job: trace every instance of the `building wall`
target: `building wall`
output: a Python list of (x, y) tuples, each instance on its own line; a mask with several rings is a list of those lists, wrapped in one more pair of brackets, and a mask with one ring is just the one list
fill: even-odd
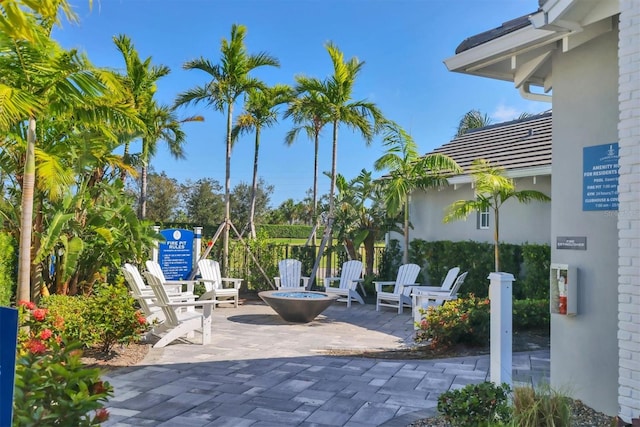
[(618, 215), (619, 249), (619, 260), (618, 271), (619, 277), (618, 332), (619, 354), (619, 388), (618, 392), (619, 414), (622, 419), (629, 423), (632, 418), (640, 418), (640, 3), (636, 0), (620, 0), (619, 64), (619, 92), (620, 114), (618, 130), (620, 150), (620, 170), (619, 193), (620, 205)]
[[(617, 141), (618, 105), (617, 29), (567, 52), (555, 51), (553, 59), (553, 140), (551, 224), (552, 262), (566, 264), (577, 268), (578, 296), (578, 316), (552, 314), (551, 337), (551, 384), (553, 388), (567, 392), (594, 409), (615, 416), (618, 411), (617, 395), (618, 361), (617, 341), (618, 277), (617, 271), (618, 257), (617, 215), (610, 211), (582, 211), (583, 147), (612, 143)], [(555, 244), (557, 236), (578, 236), (587, 238), (587, 250), (557, 250)], [(575, 280), (568, 278), (568, 286), (575, 286)]]
[[(472, 214), (465, 220), (454, 221), (446, 224), (442, 221), (447, 207), (458, 200), (470, 200), (474, 198), (474, 193), (470, 184), (456, 186), (449, 186), (443, 189), (430, 189), (426, 191), (413, 192), (410, 207), (410, 220), (414, 227), (410, 232), (410, 239), (421, 239), (429, 241), (447, 240), (454, 241), (462, 241), (471, 240), (481, 242), (493, 242), (493, 230), (494, 222), (493, 213), (490, 214), (490, 229), (478, 229), (476, 215)], [(500, 210), (500, 242), (520, 244), (525, 242), (541, 244), (550, 244), (550, 229), (551, 207), (550, 203), (534, 202), (527, 204), (522, 204), (510, 199)], [(517, 190), (535, 190), (551, 196), (551, 176), (537, 176), (535, 185), (532, 178), (519, 178), (515, 180)]]

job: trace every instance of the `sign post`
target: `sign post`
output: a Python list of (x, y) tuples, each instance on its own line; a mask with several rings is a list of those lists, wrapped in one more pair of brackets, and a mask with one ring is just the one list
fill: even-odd
[(0, 426), (10, 426), (12, 422), (13, 394), (14, 389), (18, 323), (18, 312), (15, 308), (0, 307), (0, 325), (3, 325), (0, 329)]

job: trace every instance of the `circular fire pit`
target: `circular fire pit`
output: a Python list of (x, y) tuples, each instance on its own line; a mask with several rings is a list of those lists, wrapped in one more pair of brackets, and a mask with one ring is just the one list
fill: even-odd
[(289, 291), (275, 290), (273, 291), (265, 291), (259, 292), (260, 298), (279, 314), (282, 319), (286, 321), (300, 323), (306, 323), (310, 322), (330, 305), (338, 297), (320, 292), (306, 291)]

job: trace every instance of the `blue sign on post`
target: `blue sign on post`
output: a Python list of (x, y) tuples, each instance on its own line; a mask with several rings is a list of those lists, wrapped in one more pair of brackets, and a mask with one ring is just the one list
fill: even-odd
[(18, 322), (18, 310), (6, 307), (0, 307), (0, 325), (3, 325), (0, 329), (0, 426), (10, 426), (12, 422), (13, 393), (14, 389), (16, 355)]
[(178, 280), (187, 279), (193, 267), (193, 246), (194, 234), (192, 231), (181, 229), (167, 229), (159, 231), (165, 239), (165, 242), (161, 242), (158, 247), (159, 263), (167, 280)]
[(583, 147), (583, 211), (612, 210), (618, 210), (618, 180), (619, 176), (618, 149), (618, 143), (611, 143), (602, 145), (587, 147)]

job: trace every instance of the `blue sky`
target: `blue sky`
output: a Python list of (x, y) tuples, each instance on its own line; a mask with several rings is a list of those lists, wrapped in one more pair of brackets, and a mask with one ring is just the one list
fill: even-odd
[[(247, 27), (246, 45), (249, 53), (267, 52), (280, 60), (281, 68), (259, 68), (253, 75), (269, 84), (282, 83), (293, 84), (295, 74), (324, 78), (332, 72), (331, 62), (323, 44), (332, 40), (344, 53), (346, 58), (357, 57), (365, 63), (356, 83), (354, 99), (375, 102), (387, 117), (397, 122), (411, 134), (422, 152), (426, 153), (450, 140), (462, 115), (473, 108), (487, 113), (495, 123), (513, 119), (523, 112), (538, 113), (550, 108), (549, 104), (523, 100), (511, 83), (448, 72), (443, 62), (465, 38), (495, 27), (506, 21), (535, 11), (538, 0), (145, 0), (94, 0), (91, 11), (86, 0), (77, 0), (75, 9), (79, 16), (79, 24), (64, 23), (53, 35), (65, 47), (83, 50), (94, 64), (121, 70), (125, 66), (111, 39), (118, 34), (128, 34), (143, 59), (151, 55), (154, 64), (168, 65), (173, 72), (158, 83), (157, 99), (170, 105), (178, 93), (207, 81), (207, 73), (181, 69), (184, 62), (202, 56), (219, 63), (221, 39), (229, 39), (232, 23), (242, 24)], [(179, 109), (179, 116), (202, 114), (206, 122), (184, 124), (187, 135), (185, 160), (173, 160), (162, 144), (152, 162), (154, 169), (182, 182), (187, 179), (214, 178), (224, 185), (225, 163), (225, 116), (217, 111), (199, 106)], [(313, 183), (313, 144), (303, 136), (290, 148), (284, 144), (284, 135), (293, 125), (281, 120), (278, 125), (263, 131), (261, 138), (259, 176), (276, 187), (270, 203), (274, 208), (288, 197), (300, 202)], [(384, 153), (380, 136), (368, 147), (359, 136), (341, 128), (338, 143), (338, 171), (350, 180), (363, 169), (373, 170), (374, 161)], [(231, 186), (252, 180), (254, 135), (246, 135), (239, 140), (232, 153)], [(325, 127), (320, 146), (320, 171), (331, 171), (331, 130)], [(320, 193), (329, 193), (329, 179), (321, 174)], [(241, 104), (236, 107), (236, 115), (243, 109)]]

